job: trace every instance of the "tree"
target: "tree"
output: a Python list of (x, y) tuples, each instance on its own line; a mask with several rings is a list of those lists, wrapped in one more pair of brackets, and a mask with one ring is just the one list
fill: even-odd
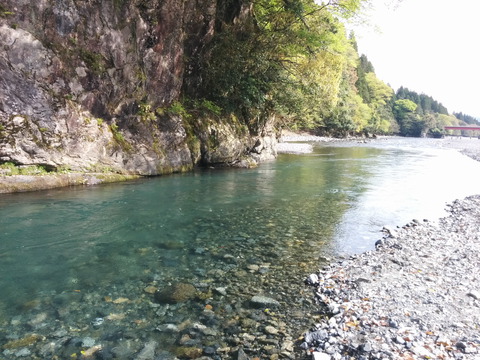
[(226, 112), (236, 112), (252, 131), (256, 131), (271, 114), (276, 114), (284, 120), (310, 127), (321, 124), (325, 115), (333, 108), (338, 100), (340, 79), (345, 63), (344, 55), (348, 44), (343, 26), (333, 14), (350, 17), (359, 7), (362, 0), (331, 0), (327, 3), (320, 5), (311, 0), (259, 0), (252, 3), (251, 16), (242, 22), (223, 24), (214, 38), (201, 67), (204, 71), (201, 97), (216, 104)]
[(422, 132), (424, 127), (424, 123), (420, 117), (415, 113), (417, 106), (414, 102), (408, 99), (401, 99), (394, 102), (393, 112), (398, 123), (400, 127), (400, 135), (405, 136), (414, 136), (418, 137), (422, 135)]

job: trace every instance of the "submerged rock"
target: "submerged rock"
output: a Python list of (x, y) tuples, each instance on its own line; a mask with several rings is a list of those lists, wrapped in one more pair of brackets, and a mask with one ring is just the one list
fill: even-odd
[(250, 301), (251, 305), (258, 308), (269, 307), (276, 307), (280, 306), (280, 303), (276, 300), (272, 298), (270, 298), (265, 296), (257, 295), (252, 297)]
[(198, 358), (202, 355), (203, 351), (203, 349), (195, 347), (190, 347), (186, 346), (184, 347), (180, 347), (175, 350), (176, 355), (181, 358), (194, 359)]
[(163, 303), (177, 303), (186, 301), (195, 298), (197, 294), (197, 290), (193, 285), (186, 283), (177, 283), (179, 284), (174, 284), (161, 289), (155, 293), (155, 298), (158, 302)]
[(158, 345), (156, 341), (149, 341), (140, 352), (135, 359), (136, 360), (147, 360), (154, 359), (155, 355), (155, 351)]

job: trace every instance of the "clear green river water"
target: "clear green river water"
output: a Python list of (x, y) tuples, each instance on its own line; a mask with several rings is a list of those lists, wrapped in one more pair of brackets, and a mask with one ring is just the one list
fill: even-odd
[[(445, 204), (455, 199), (480, 192), (480, 164), (451, 150), (337, 145), (316, 147), (314, 153), (302, 155), (280, 155), (276, 161), (265, 163), (254, 169), (200, 170), (192, 173), (145, 179), (134, 182), (16, 194), (0, 195), (0, 344), (34, 333), (59, 341), (60, 335), (92, 338), (97, 343), (114, 348), (122, 341), (139, 335), (138, 346), (131, 345), (125, 352), (141, 351), (142, 345), (152, 339), (169, 351), (178, 344), (178, 336), (164, 336), (154, 328), (167, 323), (179, 324), (187, 319), (202, 321), (201, 313), (205, 305), (226, 311), (218, 318), (233, 318), (232, 313), (244, 311), (242, 301), (260, 293), (291, 304), (299, 297), (304, 277), (318, 268), (321, 258), (372, 250), (383, 225), (402, 225), (415, 218), (433, 220), (444, 215)], [(206, 294), (201, 300), (183, 305), (158, 305), (145, 288), (151, 286), (158, 288), (177, 281), (192, 283)], [(220, 348), (228, 342), (223, 334), (227, 328), (220, 320), (209, 325), (217, 335), (198, 336), (195, 346)], [(82, 345), (62, 345), (55, 352), (68, 355), (80, 349)], [(27, 346), (31, 354), (41, 355), (40, 344)], [(104, 325), (93, 327), (91, 322), (99, 318), (106, 320)], [(224, 287), (227, 295), (208, 291)], [(15, 358), (13, 349), (3, 354)], [(131, 328), (135, 335), (124, 333)]]

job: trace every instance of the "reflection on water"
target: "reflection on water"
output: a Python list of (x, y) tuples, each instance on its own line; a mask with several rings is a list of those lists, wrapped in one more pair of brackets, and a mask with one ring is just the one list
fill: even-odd
[[(314, 153), (306, 155), (281, 155), (276, 162), (267, 163), (254, 170), (209, 170), (105, 186), (53, 190), (35, 193), (1, 195), (0, 200), (0, 323), (6, 333), (11, 319), (26, 312), (25, 304), (38, 300), (62, 322), (73, 321), (62, 318), (58, 309), (66, 306), (78, 292), (87, 293), (92, 304), (114, 293), (129, 298), (142, 297), (143, 286), (152, 282), (159, 285), (181, 280), (209, 286), (239, 288), (235, 297), (262, 292), (278, 293), (278, 282), (301, 282), (303, 276), (316, 268), (320, 256), (358, 252), (372, 248), (383, 225), (401, 225), (414, 218), (429, 218), (441, 216), (445, 203), (480, 191), (480, 166), (475, 162), (452, 151), (442, 150), (410, 150), (339, 146), (335, 147), (317, 147)], [(258, 277), (245, 270), (250, 264), (262, 264), (268, 279), (259, 283)], [(291, 299), (296, 298), (295, 288), (287, 285), (282, 293)], [(18, 333), (32, 329), (26, 327), (14, 329)], [(61, 300), (66, 293), (69, 300)]]
[(374, 242), (379, 236), (379, 229), (386, 225), (392, 227), (405, 224), (413, 219), (434, 221), (441, 217), (446, 216), (446, 205), (456, 199), (463, 198), (469, 195), (480, 193), (480, 164), (473, 160), (453, 150), (425, 149), (391, 149), (383, 149), (382, 156), (377, 157), (366, 166), (371, 175), (368, 180), (368, 184), (352, 206), (345, 212), (337, 227), (334, 242), (338, 250), (347, 253), (354, 253), (372, 249)]

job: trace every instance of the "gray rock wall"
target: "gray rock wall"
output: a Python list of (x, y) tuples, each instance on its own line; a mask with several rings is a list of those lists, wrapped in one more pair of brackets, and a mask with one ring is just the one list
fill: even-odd
[[(272, 127), (260, 130), (258, 136), (252, 136), (228, 119), (208, 121), (206, 125), (193, 127), (179, 114), (155, 111), (166, 108), (179, 99), (185, 79), (185, 72), (192, 71), (192, 62), (186, 65), (185, 59), (195, 59), (213, 35), (217, 2), (209, 0), (198, 1), (92, 0), (4, 0), (0, 6), (0, 163), (9, 161), (18, 164), (40, 164), (52, 168), (66, 168), (83, 171), (113, 171), (135, 174), (150, 175), (189, 170), (198, 163), (235, 163), (242, 157), (253, 155), (256, 161), (274, 157), (276, 141)], [(206, 119), (194, 119), (199, 123)]]

